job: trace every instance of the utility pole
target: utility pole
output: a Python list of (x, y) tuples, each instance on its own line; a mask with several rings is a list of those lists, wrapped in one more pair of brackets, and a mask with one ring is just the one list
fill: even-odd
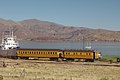
[(83, 51), (84, 49), (85, 44), (84, 39), (84, 35), (83, 37)]

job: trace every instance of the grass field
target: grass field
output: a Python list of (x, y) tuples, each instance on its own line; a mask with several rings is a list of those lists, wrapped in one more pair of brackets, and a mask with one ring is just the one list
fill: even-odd
[(110, 56), (106, 55), (104, 56), (103, 56), (101, 61), (107, 62), (111, 60), (114, 62), (117, 62), (117, 58), (120, 58), (120, 56), (108, 55)]
[(13, 64), (5, 64), (7, 65), (3, 67), (2, 65), (0, 68), (0, 80), (30, 80), (120, 80), (120, 67), (108, 66), (100, 66), (88, 65), (84, 65), (68, 64), (49, 64), (41, 63), (43, 64), (37, 63), (19, 63), (23, 60), (3, 60), (1, 58), (1, 61), (4, 61), (6, 63), (8, 61), (12, 62), (16, 62), (19, 64), (11, 63)]

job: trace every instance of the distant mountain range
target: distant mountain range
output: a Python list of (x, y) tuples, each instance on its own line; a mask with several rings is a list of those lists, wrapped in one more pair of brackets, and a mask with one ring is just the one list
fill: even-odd
[(89, 41), (116, 41), (114, 42), (118, 41), (119, 43), (120, 39), (120, 31), (113, 31), (101, 29), (94, 29), (82, 27), (68, 26), (66, 26), (58, 24), (51, 22), (46, 21), (42, 21), (35, 19), (31, 19), (20, 21), (16, 21), (10, 20), (0, 19), (0, 40), (2, 36), (2, 32), (6, 30), (8, 30), (10, 29), (8, 28), (12, 26), (14, 30), (14, 34), (16, 35), (18, 40), (22, 40), (37, 41), (82, 41), (83, 39)]

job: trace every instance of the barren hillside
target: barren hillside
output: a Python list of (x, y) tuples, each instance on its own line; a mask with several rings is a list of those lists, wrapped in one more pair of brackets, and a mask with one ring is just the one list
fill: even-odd
[(79, 41), (83, 39), (83, 36), (85, 40), (100, 41), (120, 41), (120, 31), (112, 31), (100, 29), (93, 29), (81, 27), (66, 26), (58, 24), (51, 22), (45, 21), (41, 21), (36, 19), (32, 19), (20, 21), (19, 22), (11, 20), (0, 19), (0, 40), (1, 38), (2, 32), (6, 30), (10, 30), (8, 29), (12, 26), (14, 30), (14, 34), (16, 35), (19, 40), (23, 40), (40, 41), (44, 41), (42, 40), (47, 41)]

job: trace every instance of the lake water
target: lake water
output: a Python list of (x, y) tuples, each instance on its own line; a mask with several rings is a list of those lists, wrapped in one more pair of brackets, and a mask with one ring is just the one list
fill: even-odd
[[(83, 49), (83, 43), (81, 42), (54, 42), (56, 43), (52, 42), (37, 42), (27, 41), (24, 41), (20, 42), (20, 47), (23, 48), (27, 48), (42, 49)], [(103, 43), (101, 42), (97, 43), (99, 42), (95, 43), (97, 42), (92, 42), (91, 45), (92, 49), (95, 49), (101, 52), (103, 56), (104, 55), (119, 55), (120, 57), (120, 42), (113, 43), (109, 42), (105, 42)], [(84, 46), (86, 45), (85, 43)]]

